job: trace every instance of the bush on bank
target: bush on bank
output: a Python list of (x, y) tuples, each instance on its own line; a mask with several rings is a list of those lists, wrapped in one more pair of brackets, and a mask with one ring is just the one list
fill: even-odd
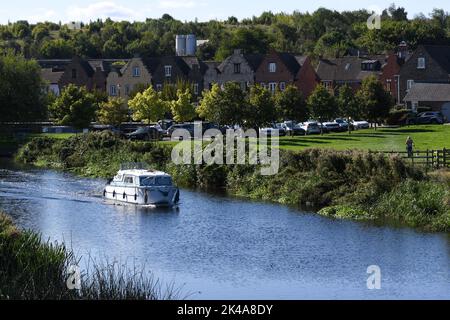
[(43, 242), (40, 236), (31, 231), (22, 231), (15, 227), (11, 219), (4, 214), (0, 212), (0, 299), (29, 300), (120, 300), (128, 299), (139, 300), (178, 299), (181, 291), (173, 286), (169, 286), (163, 291), (159, 282), (141, 271), (128, 269), (115, 263), (106, 263), (100, 264), (94, 263), (92, 269), (81, 275), (81, 289), (78, 291), (68, 290), (67, 282), (71, 265), (76, 265), (78, 261), (72, 252), (62, 244), (53, 244), (49, 242)]
[(52, 168), (61, 168), (81, 175), (95, 177), (112, 177), (123, 162), (147, 162), (154, 168), (169, 172), (180, 186), (208, 190), (217, 188), (226, 190), (230, 194), (254, 199), (272, 201), (284, 204), (306, 206), (319, 210), (319, 213), (329, 217), (362, 220), (379, 220), (399, 223), (432, 231), (450, 231), (450, 179), (443, 179), (444, 174), (430, 175), (405, 163), (400, 157), (394, 155), (389, 157), (383, 155), (359, 151), (336, 151), (329, 149), (312, 149), (299, 152), (280, 151), (280, 173), (273, 176), (260, 176), (260, 167), (248, 165), (175, 165), (170, 160), (171, 150), (169, 146), (156, 143), (132, 142), (122, 140), (108, 132), (81, 135), (65, 140), (54, 140), (47, 138), (36, 138), (22, 148), (16, 157), (19, 161)]

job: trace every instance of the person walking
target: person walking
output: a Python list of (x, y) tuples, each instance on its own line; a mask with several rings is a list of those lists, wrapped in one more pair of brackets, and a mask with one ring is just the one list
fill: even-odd
[(406, 146), (409, 159), (410, 158), (414, 157), (413, 156), (413, 152), (414, 142), (412, 138), (410, 137), (408, 137), (406, 141)]

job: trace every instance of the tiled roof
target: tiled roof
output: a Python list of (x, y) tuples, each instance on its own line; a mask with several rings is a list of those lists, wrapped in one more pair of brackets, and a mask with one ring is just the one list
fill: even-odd
[(376, 70), (372, 71), (366, 70), (362, 70), (361, 65), (363, 63), (375, 63), (379, 62), (382, 67), (385, 63), (386, 57), (384, 56), (362, 57), (352, 56), (333, 59), (320, 59), (316, 72), (321, 80), (346, 81), (360, 81), (371, 75), (379, 75), (382, 70)]
[(423, 47), (428, 53), (445, 71), (450, 74), (450, 46), (443, 46), (427, 45), (423, 46)]
[(411, 88), (407, 94), (404, 100), (407, 101), (412, 101), (435, 102), (450, 102), (450, 83), (415, 83)]
[(64, 73), (63, 71), (53, 71), (53, 69), (51, 68), (45, 68), (41, 69), (41, 76), (43, 80), (51, 84), (58, 84), (61, 78)]

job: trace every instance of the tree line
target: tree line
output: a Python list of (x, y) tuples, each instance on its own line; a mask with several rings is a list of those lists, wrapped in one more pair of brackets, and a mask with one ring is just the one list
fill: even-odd
[(395, 48), (402, 40), (414, 47), (419, 44), (447, 44), (450, 39), (450, 15), (442, 9), (435, 9), (430, 13), (418, 15), (410, 20), (405, 9), (392, 5), (383, 12), (381, 30), (369, 30), (366, 25), (367, 19), (372, 13), (366, 10), (346, 11), (342, 12), (321, 8), (311, 13), (295, 11), (291, 13), (279, 13), (265, 12), (258, 16), (239, 20), (233, 16), (223, 21), (213, 20), (206, 22), (191, 21), (183, 22), (175, 19), (167, 14), (158, 19), (148, 19), (143, 22), (115, 22), (110, 19), (93, 21), (81, 25), (80, 29), (74, 30), (60, 23), (46, 22), (31, 24), (26, 21), (19, 21), (0, 26), (0, 48), (11, 49), (29, 58), (71, 58), (74, 54), (87, 58), (130, 58), (136, 55), (150, 56), (173, 55), (175, 50), (175, 35), (193, 33), (200, 39), (210, 39), (207, 44), (199, 48), (198, 55), (201, 59), (221, 61), (233, 52), (233, 49), (243, 49), (249, 53), (267, 53), (270, 48), (281, 51), (318, 56), (332, 57), (341, 56), (356, 48), (372, 53), (379, 53)]

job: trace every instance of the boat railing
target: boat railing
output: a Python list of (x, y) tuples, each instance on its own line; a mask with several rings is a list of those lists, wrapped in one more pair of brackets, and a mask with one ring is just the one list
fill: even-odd
[(146, 170), (148, 169), (148, 165), (146, 163), (138, 162), (130, 162), (128, 163), (122, 163), (120, 167), (120, 170)]

